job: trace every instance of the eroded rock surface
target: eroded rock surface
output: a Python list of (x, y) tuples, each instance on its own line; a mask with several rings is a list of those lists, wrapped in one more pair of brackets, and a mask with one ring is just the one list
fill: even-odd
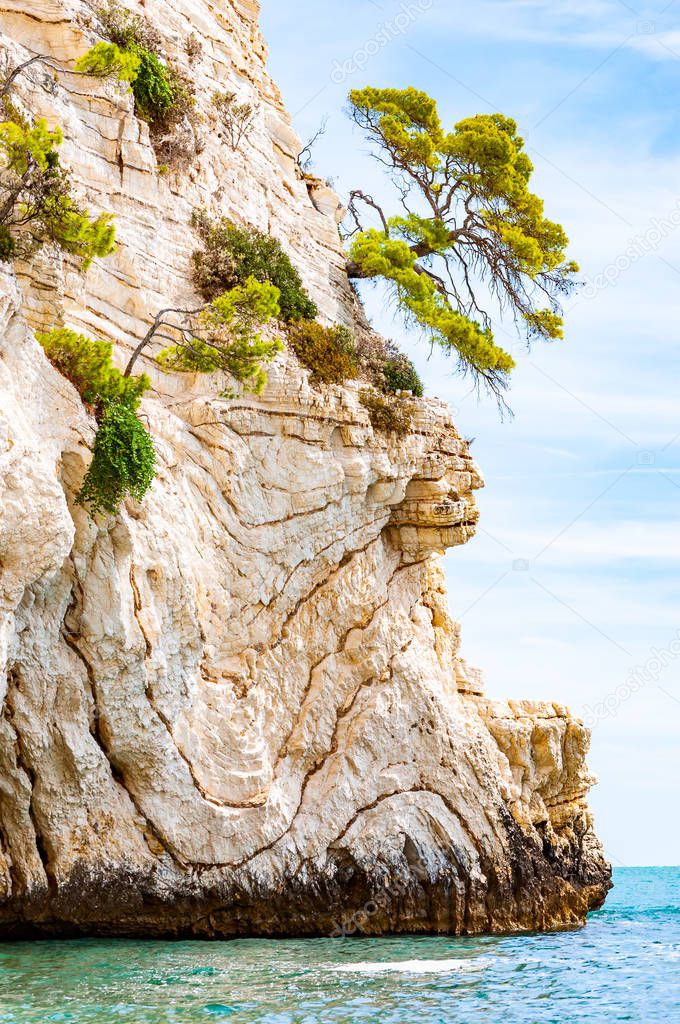
[[(198, 159), (183, 173), (159, 174), (146, 125), (134, 118), (130, 96), (114, 85), (32, 70), (16, 88), (16, 104), (64, 128), (63, 154), (91, 207), (115, 212), (120, 248), (82, 276), (72, 262), (48, 250), (0, 278), (0, 934), (267, 935), (439, 930), (468, 933), (576, 925), (604, 898), (610, 879), (585, 801), (592, 780), (585, 765), (588, 732), (561, 706), (487, 701), (479, 674), (459, 658), (459, 629), (448, 616), (440, 553), (474, 534), (479, 474), (443, 403), (420, 401), (413, 431), (402, 440), (374, 433), (354, 386), (314, 388), (291, 354), (276, 360), (263, 396), (221, 401), (215, 382), (150, 372), (155, 386), (142, 404), (158, 449), (159, 474), (145, 502), (95, 525), (73, 501), (89, 459), (95, 426), (74, 389), (49, 365), (30, 329), (62, 323), (114, 341), (121, 361), (143, 334), (157, 309), (190, 299), (191, 210), (198, 207), (253, 223), (282, 238), (326, 320), (350, 323), (361, 317), (345, 274), (337, 232), (338, 202), (322, 183), (302, 179), (294, 164), (298, 141), (267, 70), (254, 1), (150, 0), (142, 7), (163, 32), (171, 58), (186, 65), (185, 38), (193, 31), (204, 47), (194, 71), (205, 121)], [(70, 62), (94, 41), (89, 8), (79, 0), (0, 1), (0, 56), (8, 66), (38, 51)], [(236, 154), (211, 131), (209, 99), (218, 86), (258, 105), (255, 132)]]

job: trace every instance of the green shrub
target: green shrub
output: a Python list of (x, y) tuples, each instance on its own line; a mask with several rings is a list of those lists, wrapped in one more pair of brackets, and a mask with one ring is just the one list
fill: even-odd
[(175, 164), (195, 156), (195, 149), (174, 136), (179, 125), (187, 119), (193, 123), (195, 116), (194, 84), (169, 62), (162, 60), (159, 53), (163, 39), (146, 18), (131, 13), (114, 0), (110, 0), (109, 4), (96, 10), (102, 33), (113, 43), (137, 62), (137, 71), (131, 82), (136, 114), (149, 123), (152, 143), (160, 163)]
[(115, 516), (127, 494), (138, 502), (143, 499), (155, 476), (155, 451), (151, 437), (139, 419), (134, 408), (123, 400), (106, 405), (95, 439), (92, 461), (88, 469), (81, 489), (76, 498), (77, 503), (87, 507), (91, 516), (101, 513)]
[(173, 104), (175, 95), (167, 67), (154, 52), (134, 45), (131, 50), (139, 60), (138, 74), (132, 84), (136, 113), (143, 119), (153, 124), (163, 118)]
[(253, 127), (257, 109), (250, 103), (238, 103), (236, 93), (229, 91), (215, 91), (212, 98), (212, 104), (216, 112), (218, 123), (229, 145), (234, 151), (238, 150), (243, 140), (248, 137)]
[(394, 393), (401, 390), (410, 391), (416, 397), (422, 397), (424, 392), (423, 384), (412, 361), (406, 355), (400, 354), (386, 359), (382, 367), (382, 374), (384, 381), (384, 391)]
[(102, 33), (127, 56), (133, 59), (137, 64), (136, 74), (132, 80), (132, 89), (135, 99), (135, 109), (138, 116), (152, 123), (164, 115), (173, 102), (174, 96), (168, 66), (159, 58), (158, 51), (162, 45), (162, 37), (145, 17), (134, 14), (114, 0), (95, 9)]
[(36, 334), (50, 361), (76, 388), (85, 402), (92, 405), (99, 424), (94, 445), (93, 458), (76, 501), (89, 509), (92, 516), (100, 512), (115, 515), (127, 493), (140, 502), (154, 478), (155, 451), (150, 437), (137, 415), (141, 397), (151, 384), (147, 376), (125, 377), (112, 363), (112, 344), (101, 340), (92, 340), (67, 328), (55, 328), (49, 332)]
[(317, 315), (318, 309), (305, 291), (300, 277), (278, 240), (250, 226), (240, 227), (225, 218), (213, 223), (205, 214), (194, 214), (194, 224), (204, 244), (203, 249), (193, 253), (193, 280), (198, 291), (208, 301), (252, 277), (261, 282), (269, 282), (279, 289), (280, 317), (287, 322), (312, 319)]
[(396, 398), (389, 399), (372, 390), (364, 389), (359, 394), (362, 405), (367, 409), (373, 429), (384, 433), (392, 433), (402, 436), (411, 431), (415, 408), (414, 403), (402, 398)]
[(135, 52), (122, 50), (117, 44), (100, 41), (78, 59), (75, 65), (75, 71), (98, 77), (114, 76), (123, 81), (134, 83), (139, 73), (140, 59)]
[(249, 278), (243, 286), (238, 286), (215, 299), (198, 315), (198, 323), (189, 341), (184, 333), (182, 342), (164, 349), (156, 358), (162, 369), (186, 372), (213, 373), (221, 370), (228, 373), (245, 386), (245, 391), (260, 394), (268, 380), (261, 364), (270, 362), (283, 347), (280, 339), (263, 339), (257, 331), (279, 313), (279, 292), (275, 286)]
[(13, 259), (16, 249), (16, 245), (7, 226), (0, 224), (0, 262), (9, 261)]
[(289, 344), (302, 364), (311, 370), (311, 378), (314, 383), (339, 384), (357, 377), (359, 369), (359, 363), (352, 333), (346, 327), (339, 325), (327, 328), (315, 321), (302, 321), (289, 327), (287, 332)]
[[(111, 214), (102, 214), (91, 220), (88, 210), (80, 206), (73, 197), (69, 174), (60, 164), (58, 150), (63, 138), (60, 128), (49, 130), (44, 118), (31, 125), (23, 120), (19, 121), (10, 120), (0, 123), (0, 167), (3, 171), (0, 206), (0, 226), (4, 228), (4, 252), (10, 254), (16, 247), (17, 236), (21, 237), (26, 253), (47, 240), (56, 243), (61, 249), (82, 259), (82, 268), (86, 270), (95, 256), (106, 256), (115, 249), (115, 232)], [(20, 231), (29, 225), (30, 233)]]
[(144, 16), (134, 14), (115, 0), (109, 0), (95, 9), (95, 14), (99, 22), (102, 34), (125, 51), (134, 45), (141, 48), (152, 51), (158, 49), (162, 44), (162, 38), (160, 34)]
[(67, 328), (55, 328), (46, 333), (37, 332), (36, 337), (53, 365), (74, 385), (85, 402), (95, 406), (103, 406), (110, 403), (123, 402), (133, 409), (137, 409), (141, 397), (151, 384), (146, 375), (126, 378), (112, 363), (112, 344), (106, 341), (92, 340)]

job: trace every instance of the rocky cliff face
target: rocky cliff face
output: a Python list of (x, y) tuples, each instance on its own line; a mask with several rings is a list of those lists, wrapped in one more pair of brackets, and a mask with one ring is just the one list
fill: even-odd
[[(224, 401), (211, 381), (156, 373), (143, 407), (157, 445), (159, 474), (146, 501), (96, 525), (72, 502), (90, 458), (95, 426), (74, 389), (48, 363), (30, 328), (63, 324), (115, 341), (121, 361), (161, 307), (192, 299), (188, 257), (197, 244), (188, 223), (195, 206), (250, 222), (282, 238), (326, 320), (350, 323), (360, 315), (345, 275), (336, 226), (339, 202), (326, 186), (295, 172), (296, 137), (265, 67), (255, 1), (149, 0), (142, 9), (163, 31), (169, 56), (186, 64), (185, 39), (193, 31), (204, 47), (195, 69), (204, 121), (197, 160), (183, 173), (159, 174), (146, 125), (133, 116), (131, 98), (115, 86), (31, 69), (16, 88), (15, 102), (64, 128), (63, 155), (92, 208), (115, 212), (120, 249), (82, 275), (70, 260), (48, 250), (0, 278), (0, 934), (299, 935), (441, 930), (464, 933), (573, 926), (603, 900), (610, 880), (587, 808), (586, 730), (559, 705), (489, 702), (477, 674), (459, 658), (459, 629), (447, 615), (440, 552), (471, 538), (477, 517), (473, 496), (481, 478), (444, 405), (423, 400), (412, 432), (403, 440), (373, 432), (354, 386), (313, 388), (291, 353), (278, 358), (263, 396)], [(89, 9), (81, 0), (0, 0), (2, 60), (10, 66), (38, 51), (70, 62), (94, 41)], [(209, 97), (219, 85), (258, 105), (256, 129), (236, 154), (210, 128)]]

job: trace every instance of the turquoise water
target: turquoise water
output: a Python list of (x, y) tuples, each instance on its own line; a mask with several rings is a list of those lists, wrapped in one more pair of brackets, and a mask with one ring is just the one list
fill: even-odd
[(680, 868), (622, 869), (614, 873), (616, 885), (604, 909), (591, 917), (586, 929), (564, 934), (472, 939), (420, 938), (172, 943), (94, 940), (0, 944), (0, 1024), (44, 1024), (49, 1021), (202, 1024), (450, 1024), (562, 1024), (628, 1021), (650, 1024), (680, 1022)]

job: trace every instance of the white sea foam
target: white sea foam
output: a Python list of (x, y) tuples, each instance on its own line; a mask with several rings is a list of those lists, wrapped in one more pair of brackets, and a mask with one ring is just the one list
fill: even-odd
[(392, 962), (360, 962), (352, 964), (335, 965), (330, 969), (336, 972), (366, 974), (398, 973), (421, 974), (432, 974), (465, 973), (481, 970), (487, 965), (489, 959), (465, 959), (459, 958), (442, 960), (415, 960)]

